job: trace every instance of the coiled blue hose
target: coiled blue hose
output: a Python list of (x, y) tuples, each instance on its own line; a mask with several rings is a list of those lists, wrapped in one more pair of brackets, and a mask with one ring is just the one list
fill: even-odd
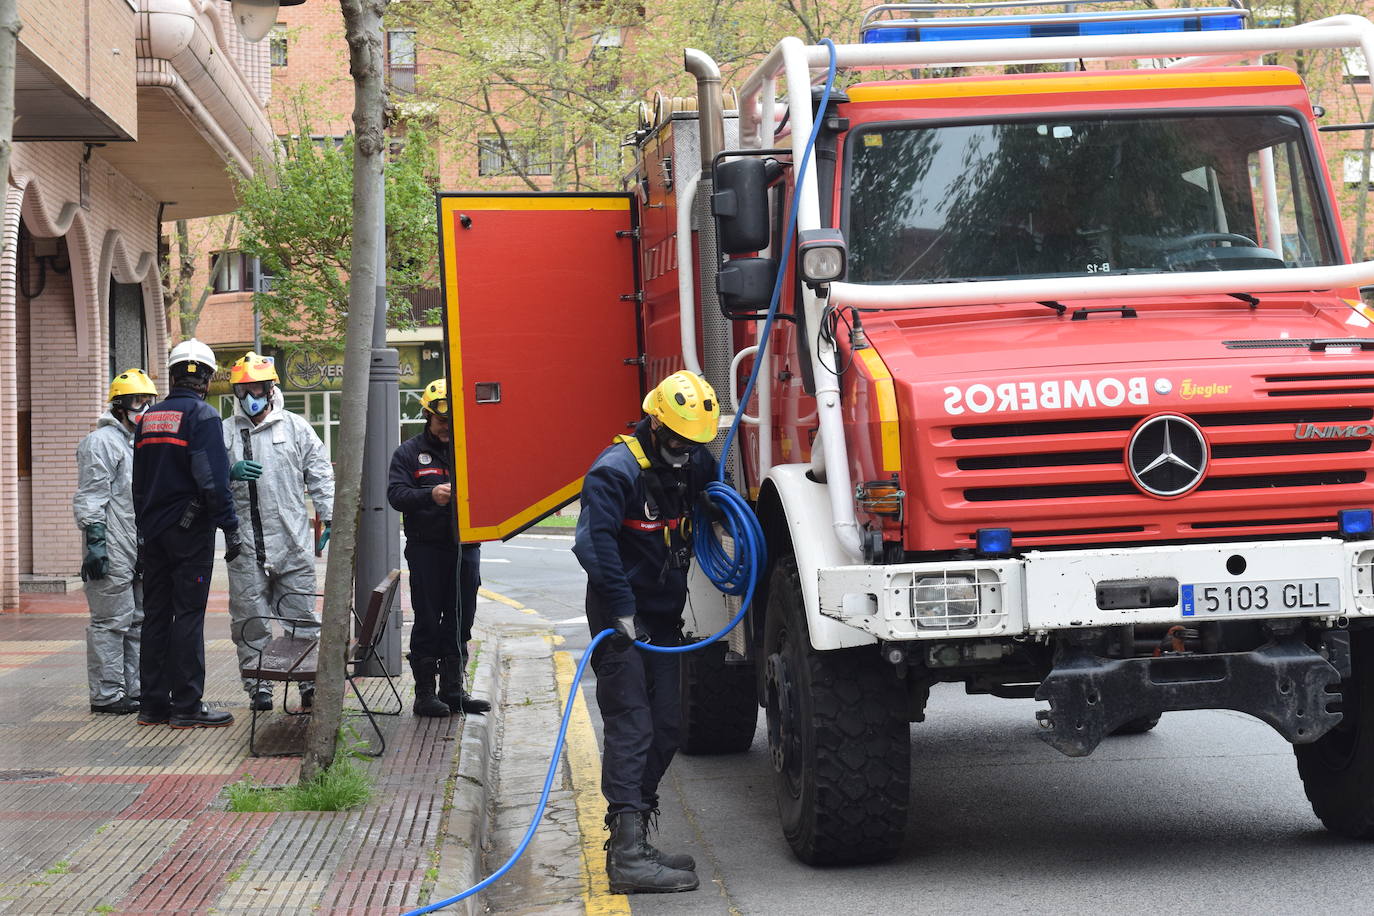
[[(706, 492), (722, 515), (720, 523), (733, 542), (733, 554), (727, 553), (722, 542), (715, 537), (711, 521), (699, 506), (693, 517), (693, 551), (705, 575), (723, 594), (744, 595), (739, 612), (720, 631), (701, 641), (678, 646), (659, 646), (637, 641), (636, 646), (646, 651), (675, 654), (698, 650), (721, 639), (742, 620), (751, 605), (757, 582), (766, 564), (766, 543), (756, 515), (745, 499), (724, 480), (727, 457), (765, 358), (769, 334), (777, 310), (798, 211), (801, 184), (798, 180), (794, 193), (777, 275), (754, 364), (723, 445), (717, 480), (708, 484)], [(607, 628), (594, 635), (577, 665), (534, 818), (521, 840), (507, 861), (489, 876), (461, 893), (410, 911), (404, 916), (416, 916), (438, 910), (482, 891), (504, 876), (526, 850), (543, 816), (565, 743), (566, 733), (583, 674), (597, 647), (616, 631)], [(829, 49), (829, 68), (818, 112), (825, 112), (837, 69), (834, 43), (825, 38), (820, 42)], [(796, 175), (804, 175), (823, 118), (816, 117)]]

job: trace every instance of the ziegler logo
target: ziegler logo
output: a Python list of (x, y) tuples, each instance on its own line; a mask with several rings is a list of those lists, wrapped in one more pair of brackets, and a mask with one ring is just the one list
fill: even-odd
[(1300, 423), (1296, 426), (1294, 439), (1345, 439), (1374, 438), (1374, 424), (1364, 423), (1341, 426), (1330, 425), (1320, 426), (1310, 423)]
[(970, 411), (977, 413), (1066, 409), (1078, 407), (1115, 407), (1124, 403), (1139, 405), (1150, 404), (1146, 377), (1133, 377), (1124, 379), (1110, 378), (1015, 383), (977, 384), (964, 387), (948, 386), (942, 390), (946, 397), (943, 407), (948, 414), (957, 415)]
[(1228, 394), (1233, 385), (1213, 383), (1202, 385), (1196, 384), (1190, 379), (1183, 379), (1180, 388), (1180, 394), (1183, 399), (1203, 398), (1208, 399), (1214, 396)]

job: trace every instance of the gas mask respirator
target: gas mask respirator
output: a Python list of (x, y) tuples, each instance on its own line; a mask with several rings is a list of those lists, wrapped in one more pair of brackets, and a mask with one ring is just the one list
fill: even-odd
[(675, 435), (665, 428), (660, 430), (657, 439), (660, 455), (666, 464), (675, 468), (680, 468), (686, 465), (692, 443)]
[(247, 391), (240, 395), (240, 400), (244, 410), (250, 417), (255, 417), (262, 413), (270, 404), (270, 391), (265, 392), (259, 397)]

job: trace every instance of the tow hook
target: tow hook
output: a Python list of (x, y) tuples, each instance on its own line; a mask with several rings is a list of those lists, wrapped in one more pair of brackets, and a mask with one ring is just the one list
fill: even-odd
[(1198, 640), (1201, 636), (1197, 629), (1174, 625), (1169, 628), (1161, 639), (1160, 643), (1153, 652), (1153, 657), (1160, 657), (1167, 654), (1187, 654), (1191, 652), (1187, 645), (1186, 640)]

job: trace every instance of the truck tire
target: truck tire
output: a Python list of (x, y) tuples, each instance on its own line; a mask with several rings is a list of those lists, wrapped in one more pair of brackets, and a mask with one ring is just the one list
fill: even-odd
[(726, 664), (727, 643), (720, 641), (712, 645), (683, 655), (681, 661), (682, 728), (680, 750), (689, 755), (707, 755), (740, 753), (748, 750), (752, 744), (757, 722), (758, 708), (754, 664)]
[(1374, 630), (1352, 632), (1352, 676), (1339, 684), (1342, 695), (1342, 720), (1324, 736), (1312, 743), (1294, 745), (1298, 770), (1313, 811), (1329, 831), (1354, 839), (1374, 839)]
[(811, 866), (875, 862), (890, 858), (901, 849), (907, 817), (911, 751), (906, 692), (890, 666), (881, 660), (871, 646), (817, 653), (811, 647), (796, 560), (786, 555), (777, 559), (771, 579), (765, 629), (768, 740), (783, 833), (797, 858)]
[(1135, 735), (1147, 733), (1157, 725), (1161, 718), (1160, 714), (1143, 716), (1127, 721), (1112, 732), (1111, 735)]

